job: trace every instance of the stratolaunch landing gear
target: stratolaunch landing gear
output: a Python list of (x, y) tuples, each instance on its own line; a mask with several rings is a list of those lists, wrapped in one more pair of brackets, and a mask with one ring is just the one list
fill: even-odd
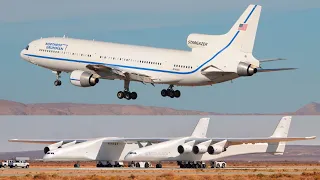
[(56, 75), (56, 80), (54, 81), (54, 85), (57, 86), (61, 86), (62, 83), (60, 79), (61, 75), (60, 76), (61, 72), (62, 71), (54, 71), (54, 72)]
[(129, 85), (130, 81), (126, 80), (124, 82), (124, 89), (125, 89), (124, 91), (120, 91), (117, 93), (117, 97), (120, 99), (126, 98), (124, 99), (131, 100), (129, 99), (135, 100), (137, 97), (138, 96), (136, 92), (130, 92), (129, 89)]
[(173, 90), (173, 85), (170, 85), (168, 89), (164, 89), (161, 91), (161, 95), (164, 97), (168, 96), (169, 97), (174, 98), (174, 97), (178, 98), (182, 95), (181, 94), (179, 90)]

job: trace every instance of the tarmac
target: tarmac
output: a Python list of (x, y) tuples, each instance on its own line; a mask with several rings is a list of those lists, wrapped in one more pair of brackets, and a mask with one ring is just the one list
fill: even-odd
[(176, 175), (240, 175), (255, 175), (259, 174), (268, 175), (279, 173), (295, 175), (299, 175), (304, 172), (309, 172), (320, 171), (320, 166), (275, 166), (273, 167), (230, 167), (222, 169), (215, 169), (211, 168), (201, 169), (191, 169), (169, 168), (106, 168), (51, 168), (31, 167), (27, 169), (21, 168), (8, 168), (0, 170), (0, 176), (24, 176), (28, 174), (48, 173), (49, 174), (57, 174), (61, 176), (79, 176), (92, 175), (96, 174), (104, 176), (129, 176), (133, 174), (136, 175), (153, 175), (157, 176), (166, 173), (173, 173)]

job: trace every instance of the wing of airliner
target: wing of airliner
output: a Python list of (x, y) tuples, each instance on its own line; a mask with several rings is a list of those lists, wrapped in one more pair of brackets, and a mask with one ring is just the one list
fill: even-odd
[(89, 69), (96, 72), (98, 74), (100, 74), (100, 72), (107, 73), (111, 73), (115, 75), (119, 76), (123, 79), (132, 81), (136, 81), (144, 83), (154, 83), (150, 76), (144, 75), (146, 74), (131, 73), (124, 71), (121, 70), (115, 67), (103, 65), (94, 65), (90, 64), (86, 66)]

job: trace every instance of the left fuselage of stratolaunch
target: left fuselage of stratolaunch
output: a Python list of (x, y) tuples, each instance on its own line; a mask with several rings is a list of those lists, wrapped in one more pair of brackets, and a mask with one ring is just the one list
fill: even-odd
[[(91, 71), (85, 66), (89, 64), (104, 65), (122, 70), (124, 72), (142, 74), (146, 75), (152, 78), (154, 83), (165, 84), (170, 84), (186, 86), (191, 86), (208, 85), (225, 81), (239, 77), (235, 74), (229, 74), (215, 80), (210, 79), (202, 74), (201, 71), (204, 67), (214, 64), (214, 61), (208, 61), (214, 52), (200, 54), (189, 51), (187, 51), (138, 46), (103, 42), (68, 38), (43, 38), (31, 42), (21, 53), (22, 58), (36, 65), (50, 69), (54, 71), (71, 72), (75, 70)], [(112, 73), (106, 74), (99, 74), (100, 78), (109, 79), (120, 79)], [(233, 51), (233, 55), (237, 54)], [(225, 56), (221, 55), (222, 59)]]

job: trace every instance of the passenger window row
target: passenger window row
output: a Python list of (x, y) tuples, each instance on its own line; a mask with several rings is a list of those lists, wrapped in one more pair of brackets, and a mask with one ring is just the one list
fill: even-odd
[(183, 68), (192, 69), (193, 67), (192, 66), (180, 65), (174, 65), (174, 67)]
[(145, 61), (132, 59), (124, 58), (112, 57), (104, 56), (100, 56), (101, 59), (108, 59), (113, 60), (128, 61), (141, 63), (148, 64), (162, 65), (163, 64), (159, 62)]
[(89, 54), (76, 53), (64, 51), (57, 51), (53, 50), (39, 49), (39, 51), (53, 53), (70, 54), (68, 55), (80, 56), (91, 57), (91, 55)]

